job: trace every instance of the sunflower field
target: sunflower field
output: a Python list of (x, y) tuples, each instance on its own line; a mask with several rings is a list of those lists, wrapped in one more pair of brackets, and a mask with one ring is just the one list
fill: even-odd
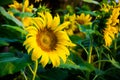
[(120, 80), (120, 0), (0, 0), (0, 80)]

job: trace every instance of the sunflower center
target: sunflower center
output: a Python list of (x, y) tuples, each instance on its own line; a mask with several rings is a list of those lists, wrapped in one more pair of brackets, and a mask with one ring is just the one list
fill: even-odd
[(41, 49), (48, 52), (54, 50), (56, 46), (57, 40), (57, 38), (55, 34), (52, 30), (46, 29), (42, 30), (37, 34), (37, 42)]
[(76, 20), (79, 24), (83, 25), (85, 23), (84, 20)]
[(64, 29), (68, 30), (72, 28), (72, 27), (71, 23), (70, 25), (67, 25), (69, 26)]

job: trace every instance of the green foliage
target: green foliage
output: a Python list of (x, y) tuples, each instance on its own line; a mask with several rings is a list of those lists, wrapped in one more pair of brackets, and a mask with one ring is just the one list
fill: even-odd
[(26, 34), (26, 31), (21, 28), (22, 27), (16, 26), (7, 25), (3, 25), (1, 26), (6, 27), (10, 30), (18, 32), (24, 35)]
[(23, 35), (27, 34), (26, 33), (21, 27), (8, 25), (4, 25), (3, 27), (3, 24), (0, 28), (0, 38), (4, 40), (9, 42), (13, 42), (19, 40), (20, 41), (24, 40), (25, 37)]
[[(53, 2), (47, 2), (43, 0), (40, 2), (33, 3), (31, 0), (30, 3), (34, 5), (33, 11), (31, 12), (20, 11), (14, 8), (9, 8), (8, 5), (14, 2), (12, 1), (14, 0), (1, 0), (0, 3), (0, 56), (0, 79), (6, 79), (5, 77), (9, 75), (13, 76), (17, 74), (17, 78), (16, 75), (13, 80), (23, 79), (28, 80), (32, 80), (30, 79), (37, 80), (107, 80), (112, 79), (119, 80), (120, 78), (120, 32), (120, 22), (113, 26), (114, 27), (118, 26), (118, 33), (119, 34), (115, 33), (115, 38), (110, 46), (106, 46), (105, 44), (104, 33), (103, 33), (107, 25), (106, 23), (111, 16), (113, 8), (119, 8), (118, 4), (112, 2), (116, 0), (110, 0), (110, 3), (108, 3), (108, 0), (103, 0), (98, 2), (98, 0), (77, 0), (75, 1), (79, 3), (74, 5), (74, 2), (70, 4), (71, 0), (64, 2), (62, 2), (63, 4), (64, 9), (60, 8), (56, 10), (50, 11), (52, 8)], [(73, 31), (73, 35), (69, 35), (70, 40), (75, 44), (77, 45), (73, 47), (69, 47), (70, 55), (66, 57), (68, 58), (64, 64), (61, 60), (61, 64), (57, 67), (52, 67), (51, 68), (52, 64), (47, 64), (47, 66), (43, 67), (42, 66), (39, 62), (35, 63), (37, 61), (32, 61), (30, 55), (28, 55), (23, 44), (25, 40), (27, 32), (25, 31), (25, 27), (23, 24), (23, 19), (27, 17), (33, 17), (31, 18), (38, 16), (38, 12), (50, 12), (54, 15), (55, 11), (60, 12), (55, 14), (59, 14), (62, 22), (60, 24), (64, 22), (64, 18), (65, 14), (69, 13), (71, 15), (75, 14), (77, 16), (83, 13), (88, 17), (90, 16), (92, 17), (91, 22), (90, 24), (86, 25), (77, 22), (76, 17), (74, 22), (76, 27), (77, 28)], [(111, 9), (107, 12), (103, 10), (100, 8), (104, 8), (103, 3), (107, 4), (113, 7), (112, 9)], [(41, 5), (37, 9), (35, 5), (39, 5), (37, 4)], [(9, 14), (8, 11), (10, 11), (14, 14), (12, 15)], [(83, 33), (83, 35), (82, 36), (76, 33)], [(111, 20), (110, 24), (111, 26), (112, 22), (113, 21)], [(26, 6), (22, 6), (23, 9)], [(113, 17), (116, 18), (115, 14)], [(119, 15), (118, 17), (118, 21), (119, 21)], [(46, 5), (42, 5), (43, 3)], [(43, 22), (42, 20), (41, 18), (41, 22)], [(8, 48), (6, 51), (6, 47)], [(81, 18), (84, 19), (84, 17)], [(58, 6), (59, 8), (59, 3)]]
[(0, 40), (0, 47), (3, 46), (8, 46), (10, 44), (5, 41), (1, 40)]
[(13, 16), (12, 16), (6, 12), (4, 8), (0, 6), (0, 14), (1, 14), (6, 18), (9, 20), (10, 20), (14, 23), (19, 26), (23, 26), (23, 24), (17, 19)]
[[(74, 63), (72, 60), (66, 60), (68, 61), (64, 64), (62, 64), (58, 67), (65, 69), (69, 69), (69, 70), (73, 69), (78, 70), (91, 72), (91, 71), (95, 70), (94, 66), (93, 66), (90, 64), (86, 62), (80, 61), (80, 58), (79, 60), (79, 64)], [(76, 57), (75, 56), (75, 58), (76, 58)]]
[(7, 5), (13, 2), (13, 0), (1, 0), (0, 2), (0, 6)]
[(23, 57), (17, 57), (13, 54), (15, 53), (11, 53), (7, 52), (8, 53), (3, 52), (5, 53), (0, 53), (0, 69), (1, 71), (0, 76), (4, 76), (8, 74), (14, 74), (16, 72), (20, 71), (26, 67), (27, 65), (31, 63), (31, 61), (28, 55), (24, 54)]

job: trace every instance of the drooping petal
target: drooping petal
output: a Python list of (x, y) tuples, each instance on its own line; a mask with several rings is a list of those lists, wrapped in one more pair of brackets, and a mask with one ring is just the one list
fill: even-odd
[(67, 58), (66, 55), (65, 55), (63, 50), (59, 49), (58, 50), (60, 51), (56, 51), (57, 54), (63, 61), (65, 63)]
[(37, 51), (40, 51), (36, 49), (34, 49), (31, 56), (33, 61), (35, 61), (39, 59), (41, 55), (41, 53)]
[[(60, 42), (61, 39), (66, 40), (70, 40), (66, 32), (64, 31), (59, 31), (55, 33), (59, 40)], [(60, 36), (60, 37), (59, 38), (59, 36)]]
[(59, 26), (55, 29), (55, 32), (58, 31), (62, 30), (71, 23), (69, 22), (65, 22)]
[(57, 16), (55, 16), (52, 22), (52, 28), (51, 26), (52, 30), (55, 30), (58, 26), (60, 23), (60, 18), (58, 14)]
[[(52, 16), (49, 12), (46, 12), (47, 25), (48, 28), (50, 28), (52, 23), (52, 19), (53, 21)], [(53, 26), (53, 25), (52, 24), (52, 26)]]
[(49, 57), (47, 53), (43, 53), (41, 58), (40, 63), (42, 63), (43, 67), (45, 67), (49, 61)]
[(58, 50), (62, 52), (64, 52), (65, 55), (69, 55), (70, 53), (67, 47), (61, 44), (58, 44), (56, 50)]
[(49, 54), (50, 59), (53, 65), (53, 67), (57, 67), (60, 63), (60, 59), (57, 55), (56, 53), (51, 53), (53, 54)]

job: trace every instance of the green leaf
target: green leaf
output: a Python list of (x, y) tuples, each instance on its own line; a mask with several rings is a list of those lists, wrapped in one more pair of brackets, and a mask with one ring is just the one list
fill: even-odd
[(92, 0), (83, 0), (83, 1), (88, 3), (99, 4), (99, 2)]
[(14, 30), (20, 32), (20, 33), (25, 35), (26, 33), (26, 31), (22, 28), (18, 26), (6, 25), (1, 25), (7, 27), (12, 30)]
[(17, 19), (13, 16), (12, 16), (6, 12), (4, 8), (0, 6), (0, 12), (3, 16), (12, 21), (19, 26), (23, 26), (23, 24)]
[(77, 64), (72, 61), (73, 60), (68, 59), (65, 64), (61, 64), (59, 67), (59, 68), (70, 69), (68, 70), (74, 69), (79, 70), (92, 71), (95, 69), (91, 64), (85, 62), (81, 62), (83, 63), (77, 65)]
[(80, 36), (73, 35), (71, 37), (70, 35), (70, 40), (74, 43), (79, 44), (83, 41), (82, 38), (78, 37)]
[(109, 61), (114, 65), (112, 66), (116, 66), (115, 67), (120, 69), (120, 63), (113, 58)]
[[(95, 67), (91, 64), (90, 64), (82, 59), (80, 56), (80, 54), (76, 53), (77, 51), (76, 49), (76, 52), (72, 52), (71, 50), (71, 54), (68, 58), (66, 62), (67, 63), (61, 63), (60, 68), (69, 69), (69, 70), (73, 69), (78, 70), (86, 71), (90, 72), (95, 70)], [(79, 47), (79, 49), (80, 49), (80, 48)], [(85, 54), (84, 53), (84, 55), (85, 55)]]
[(12, 57), (15, 55), (13, 53), (7, 52), (2, 52), (4, 53), (0, 53), (0, 62), (3, 58), (7, 58)]
[(22, 41), (20, 40), (24, 41), (22, 40), (25, 39), (25, 34), (27, 33), (23, 30), (25, 29), (23, 29), (19, 26), (3, 25), (4, 26), (0, 25), (0, 39), (4, 41), (4, 40), (8, 42)]
[(29, 17), (33, 16), (33, 13), (27, 12), (21, 12), (18, 10), (14, 8), (9, 8), (8, 10), (14, 14), (14, 16), (17, 16), (15, 17), (19, 16), (20, 18)]
[(19, 40), (17, 39), (15, 39), (3, 38), (0, 37), (0, 40), (3, 41), (10, 43), (8, 42), (15, 42)]
[[(81, 32), (85, 32), (86, 34), (90, 34), (95, 33), (95, 30), (90, 29), (89, 26), (79, 25), (78, 24), (79, 29)], [(88, 28), (87, 29), (87, 27), (88, 27)]]
[(61, 68), (73, 69), (71, 68), (75, 69), (80, 69), (80, 66), (76, 64), (71, 60), (67, 60), (65, 64), (64, 63), (59, 66)]
[(20, 58), (14, 56), (13, 53), (1, 53), (0, 56), (0, 69), (1, 73), (0, 71), (0, 76), (4, 76), (8, 74), (12, 74), (21, 70), (27, 66), (27, 65), (31, 63), (31, 61), (30, 57), (26, 54), (22, 55), (24, 56)]
[(3, 46), (8, 46), (10, 44), (5, 41), (1, 40), (0, 40), (0, 47)]
[(22, 18), (26, 17), (30, 17), (34, 14), (33, 13), (25, 12), (24, 13), (22, 12), (20, 13), (16, 13), (13, 15), (18, 16)]

